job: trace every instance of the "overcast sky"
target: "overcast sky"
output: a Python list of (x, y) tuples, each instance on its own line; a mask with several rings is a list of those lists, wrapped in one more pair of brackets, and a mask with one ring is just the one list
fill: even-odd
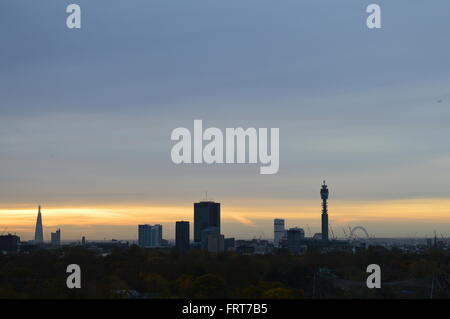
[[(450, 40), (450, 2), (446, 0), (422, 1), (374, 1), (382, 7), (382, 30), (369, 30), (366, 26), (366, 7), (371, 1), (351, 0), (332, 1), (304, 0), (131, 0), (127, 1), (75, 0), (82, 8), (82, 30), (69, 30), (65, 25), (67, 1), (46, 0), (34, 1), (1, 0), (0, 10), (0, 206), (6, 209), (35, 206), (40, 203), (50, 206), (135, 205), (186, 205), (190, 211), (192, 202), (201, 199), (207, 189), (211, 197), (230, 206), (260, 199), (278, 201), (317, 200), (321, 181), (326, 178), (331, 189), (331, 199), (338, 201), (375, 201), (450, 198)], [(170, 159), (171, 131), (177, 127), (193, 128), (193, 119), (202, 119), (205, 127), (280, 127), (280, 169), (277, 175), (259, 175), (259, 165), (174, 165)], [(267, 212), (267, 220), (276, 217)]]

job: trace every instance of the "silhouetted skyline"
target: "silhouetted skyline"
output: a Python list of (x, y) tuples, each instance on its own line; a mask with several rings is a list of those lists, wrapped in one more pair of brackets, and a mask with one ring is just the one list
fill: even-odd
[[(316, 181), (326, 179), (332, 186), (333, 226), (338, 230), (344, 227), (362, 225), (379, 236), (412, 236), (416, 234), (448, 233), (450, 226), (450, 178), (448, 145), (450, 108), (450, 44), (448, 40), (450, 1), (434, 1), (427, 5), (412, 5), (409, 0), (382, 1), (383, 28), (375, 31), (367, 29), (365, 5), (357, 0), (323, 2), (310, 0), (280, 2), (261, 0), (211, 2), (207, 1), (78, 1), (85, 13), (82, 30), (70, 30), (66, 28), (64, 6), (54, 1), (24, 1), (2, 0), (1, 20), (0, 83), (1, 91), (0, 120), (0, 224), (30, 240), (34, 238), (36, 206), (41, 203), (45, 208), (44, 230), (45, 241), (53, 230), (61, 228), (65, 238), (135, 238), (135, 226), (143, 222), (163, 224), (170, 238), (175, 238), (173, 223), (180, 219), (192, 221), (191, 206), (206, 190), (222, 204), (222, 232), (241, 238), (259, 237), (271, 232), (273, 216), (284, 216), (288, 227), (305, 223), (319, 233)], [(280, 165), (278, 173), (272, 176), (259, 176), (259, 165), (175, 165), (170, 158), (170, 134), (175, 127), (191, 127), (194, 119), (202, 119), (205, 127), (275, 127), (280, 129)]]

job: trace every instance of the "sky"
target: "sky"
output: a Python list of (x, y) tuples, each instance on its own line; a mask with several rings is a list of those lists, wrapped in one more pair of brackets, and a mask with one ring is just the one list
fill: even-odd
[[(287, 227), (298, 226), (318, 233), (320, 228), (320, 185), (325, 178), (330, 189), (329, 219), (337, 234), (343, 235), (342, 229), (362, 225), (375, 237), (432, 236), (434, 231), (450, 237), (450, 125), (450, 44), (448, 40), (450, 3), (446, 0), (423, 1), (299, 0), (132, 0), (128, 1), (84, 0), (1, 0), (0, 6), (0, 231), (16, 232), (23, 240), (32, 239), (38, 206), (42, 205), (45, 239), (57, 228), (61, 228), (63, 239), (76, 239), (84, 235), (89, 239), (136, 239), (138, 223), (163, 223), (165, 238), (173, 238), (175, 220), (193, 220), (193, 203), (208, 197), (222, 204), (222, 233), (239, 238), (272, 237), (274, 218), (285, 218)], [(175, 165), (171, 160), (171, 131), (179, 126), (193, 129), (194, 119), (202, 119), (205, 127), (280, 128), (280, 169), (276, 175), (259, 175), (259, 164), (196, 165)], [(82, 29), (72, 31), (66, 27), (66, 6), (70, 3), (80, 4), (82, 12)], [(370, 30), (366, 27), (366, 6), (374, 1), (382, 8), (382, 29)]]

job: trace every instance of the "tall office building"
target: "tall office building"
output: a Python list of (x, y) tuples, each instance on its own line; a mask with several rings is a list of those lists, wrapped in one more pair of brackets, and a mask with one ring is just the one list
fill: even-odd
[(198, 243), (202, 241), (202, 231), (207, 228), (214, 227), (218, 227), (218, 232), (220, 235), (220, 203), (216, 203), (211, 201), (202, 201), (198, 203), (194, 203), (194, 242)]
[(161, 246), (162, 240), (162, 225), (156, 224), (158, 225), (150, 225), (144, 224), (146, 225), (138, 225), (138, 244), (140, 247), (147, 248), (153, 248)]
[(176, 246), (179, 250), (183, 251), (188, 250), (190, 245), (189, 240), (190, 242), (189, 229), (189, 222), (187, 221), (177, 221), (176, 224)]
[(162, 225), (158, 224), (157, 224), (153, 226), (153, 227), (151, 239), (151, 245), (154, 247), (158, 247), (162, 245), (162, 240), (163, 242), (162, 235)]
[(145, 248), (149, 246), (150, 244), (150, 238), (151, 226), (149, 225), (138, 225), (138, 246), (141, 247)]
[(285, 225), (285, 220), (283, 219), (274, 219), (274, 247), (278, 248), (282, 239), (286, 234)]
[(38, 209), (38, 214), (36, 223), (35, 234), (35, 238), (34, 243), (39, 244), (43, 243), (44, 242), (43, 235), (42, 217), (41, 214), (41, 206), (39, 206)]
[(61, 232), (59, 228), (55, 233), (51, 233), (51, 244), (54, 246), (60, 246), (61, 240)]
[(329, 238), (328, 232), (329, 230), (328, 216), (327, 203), (328, 198), (329, 194), (329, 191), (325, 182), (324, 180), (321, 188), (320, 193), (322, 201), (322, 214), (321, 218), (322, 228), (322, 239), (324, 240), (328, 240)]

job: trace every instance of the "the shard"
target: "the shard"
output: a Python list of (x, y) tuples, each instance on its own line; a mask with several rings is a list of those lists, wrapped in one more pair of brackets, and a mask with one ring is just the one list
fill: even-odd
[(43, 231), (42, 220), (41, 211), (41, 207), (39, 206), (38, 210), (38, 214), (36, 224), (35, 234), (35, 238), (34, 242), (37, 244), (43, 243), (44, 242), (43, 237)]

